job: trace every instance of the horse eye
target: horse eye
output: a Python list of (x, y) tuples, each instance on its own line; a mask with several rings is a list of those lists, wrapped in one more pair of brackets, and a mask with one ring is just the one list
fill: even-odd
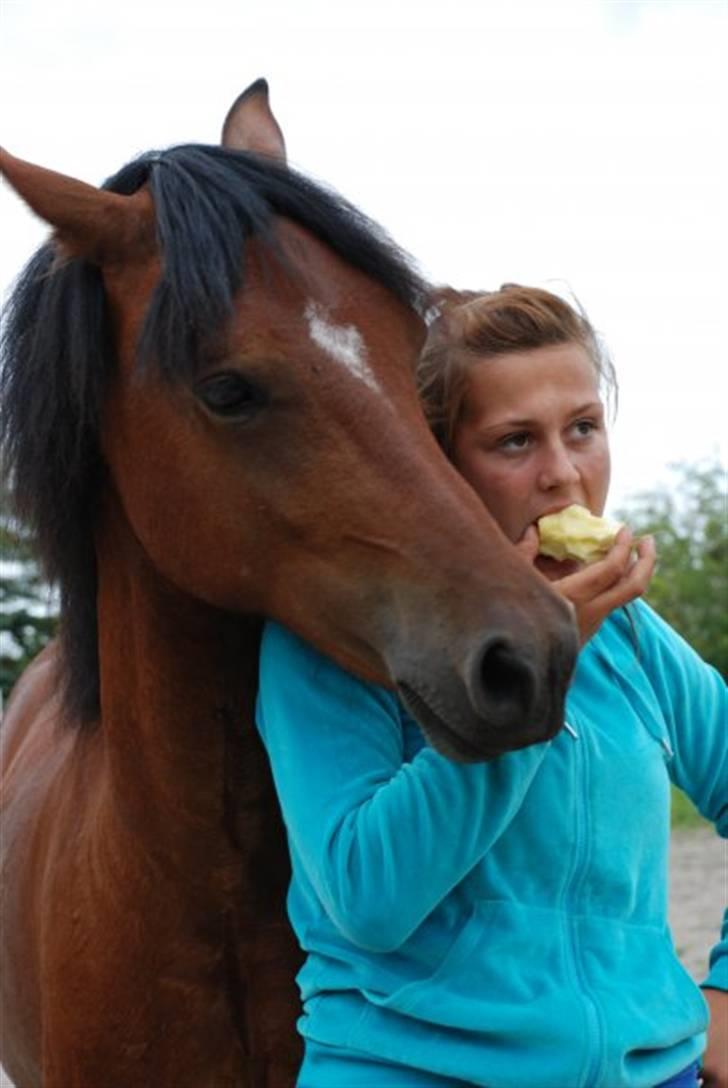
[(211, 413), (224, 418), (245, 421), (252, 419), (267, 402), (267, 396), (264, 390), (236, 372), (223, 372), (206, 379), (196, 386), (195, 393)]

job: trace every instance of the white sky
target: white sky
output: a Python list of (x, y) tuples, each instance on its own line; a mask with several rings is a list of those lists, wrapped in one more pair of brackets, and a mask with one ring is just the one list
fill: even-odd
[[(356, 0), (178, 0), (174, 3), (96, 0), (0, 0), (0, 93), (2, 142), (15, 154), (98, 184), (139, 151), (183, 141), (217, 142), (224, 113), (240, 91), (258, 75), (267, 76), (293, 164), (333, 185), (391, 232), (434, 281), (488, 289), (508, 280), (575, 292), (610, 345), (620, 377), (621, 403), (614, 435), (613, 508), (630, 493), (669, 479), (668, 463), (699, 460), (720, 454), (727, 382), (725, 321), (728, 179), (728, 0)], [(4, 291), (46, 232), (3, 185), (0, 195), (0, 289)]]

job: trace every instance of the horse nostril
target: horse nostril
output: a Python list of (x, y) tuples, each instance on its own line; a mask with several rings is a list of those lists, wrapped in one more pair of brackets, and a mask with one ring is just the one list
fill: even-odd
[[(508, 722), (512, 727), (515, 723), (510, 715), (528, 715), (533, 705), (536, 692), (536, 676), (532, 665), (505, 637), (495, 637), (486, 645), (476, 662), (471, 675), (470, 694), (474, 705), (493, 725), (498, 726)], [(528, 725), (527, 719), (518, 724)]]

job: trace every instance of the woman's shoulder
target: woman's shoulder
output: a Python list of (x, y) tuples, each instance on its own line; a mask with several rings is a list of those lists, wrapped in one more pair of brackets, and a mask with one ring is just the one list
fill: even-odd
[(281, 661), (287, 659), (314, 662), (324, 657), (312, 645), (301, 638), (288, 628), (272, 620), (266, 620), (263, 626), (260, 650), (261, 658), (274, 658)]
[(702, 692), (711, 704), (717, 699), (725, 700), (726, 684), (719, 672), (696, 652), (681, 634), (644, 601), (638, 600), (612, 614), (597, 635), (600, 646), (622, 675), (638, 672), (645, 676), (656, 691), (674, 695), (677, 690), (690, 691), (695, 698)]
[(631, 648), (639, 659), (643, 654), (661, 650), (680, 656), (685, 653), (695, 656), (695, 652), (677, 631), (666, 621), (644, 600), (638, 599), (612, 613), (604, 623), (601, 633), (604, 639), (613, 642), (617, 640)]
[(285, 677), (297, 676), (317, 680), (320, 674), (325, 674), (331, 681), (346, 684), (348, 674), (310, 643), (288, 628), (272, 620), (267, 620), (263, 628), (260, 647), (259, 668), (261, 683), (265, 683), (267, 676), (273, 676), (278, 684)]
[(395, 693), (377, 684), (359, 678), (291, 630), (272, 620), (267, 620), (264, 625), (261, 640), (259, 664), (259, 678), (262, 689), (273, 682), (278, 690), (287, 683), (291, 692), (299, 685), (303, 688), (313, 688), (322, 694), (329, 693), (341, 698), (374, 701), (385, 704), (390, 711), (397, 702)]

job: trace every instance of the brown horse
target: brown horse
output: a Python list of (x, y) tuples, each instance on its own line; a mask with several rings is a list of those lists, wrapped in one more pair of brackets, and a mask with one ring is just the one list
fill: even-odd
[(223, 147), (187, 145), (140, 157), (99, 189), (2, 154), (3, 173), (20, 196), (56, 231), (17, 284), (5, 340), (6, 452), (21, 517), (34, 528), (47, 569), (61, 587), (60, 641), (42, 654), (18, 684), (5, 721), (2, 859), (3, 1063), (19, 1088), (282, 1088), (293, 1084), (300, 1055), (294, 978), (300, 957), (284, 916), (288, 866), (285, 839), (268, 768), (253, 722), (260, 616), (273, 616), (359, 675), (400, 689), (436, 747), (458, 759), (481, 760), (552, 736), (558, 729), (577, 642), (569, 610), (517, 555), (435, 445), (418, 406), (412, 368), (423, 338), (423, 287), (399, 252), (353, 208), (284, 165), (282, 139), (261, 80), (240, 98), (225, 122)]

